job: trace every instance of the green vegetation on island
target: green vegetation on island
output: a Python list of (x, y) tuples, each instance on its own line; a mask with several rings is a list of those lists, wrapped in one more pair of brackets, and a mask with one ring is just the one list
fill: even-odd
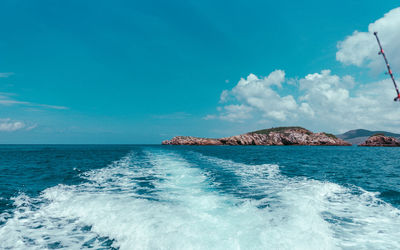
[(312, 134), (312, 132), (302, 127), (298, 126), (291, 126), (287, 127), (274, 127), (266, 129), (250, 132), (250, 134), (268, 134), (272, 132), (284, 132), (287, 130), (301, 130), (305, 132), (307, 134)]

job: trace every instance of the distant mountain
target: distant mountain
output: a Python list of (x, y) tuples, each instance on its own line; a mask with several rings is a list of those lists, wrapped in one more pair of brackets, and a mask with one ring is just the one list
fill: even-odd
[(369, 137), (376, 134), (382, 134), (386, 136), (398, 138), (400, 138), (400, 134), (384, 131), (373, 131), (362, 129), (354, 129), (356, 130), (351, 130), (342, 134), (336, 135), (339, 138), (349, 142), (353, 144), (358, 144), (362, 143)]

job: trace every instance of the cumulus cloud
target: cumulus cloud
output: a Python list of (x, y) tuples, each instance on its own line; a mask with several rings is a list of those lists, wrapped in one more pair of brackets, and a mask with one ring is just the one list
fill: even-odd
[[(206, 119), (219, 119), (231, 121), (250, 121), (256, 124), (264, 123), (274, 126), (299, 124), (306, 127), (335, 132), (342, 132), (349, 129), (364, 128), (380, 130), (385, 129), (400, 132), (400, 108), (399, 103), (393, 101), (395, 94), (392, 83), (389, 78), (385, 80), (367, 83), (359, 83), (350, 75), (341, 76), (333, 74), (330, 70), (324, 70), (320, 72), (309, 74), (301, 78), (286, 78), (284, 70), (275, 70), (268, 76), (264, 78), (251, 74), (246, 78), (242, 78), (231, 90), (224, 90), (221, 95), (217, 114), (208, 115)], [(381, 18), (370, 24), (367, 32), (354, 31), (354, 33), (338, 43), (338, 50), (336, 54), (336, 59), (343, 64), (369, 68), (376, 72), (385, 70), (382, 58), (378, 54), (379, 49), (373, 33), (377, 31), (392, 67), (395, 72), (400, 72), (400, 7), (388, 12)]]
[(260, 78), (253, 74), (251, 74), (246, 78), (242, 78), (232, 90), (224, 90), (221, 94), (220, 103), (224, 103), (231, 99), (233, 101), (238, 103), (234, 104), (229, 104), (222, 107), (221, 106), (219, 118), (230, 121), (242, 121), (253, 117), (254, 113), (261, 113), (263, 117), (283, 121), (292, 113), (292, 111), (297, 109), (297, 104), (292, 95), (281, 96), (273, 89), (276, 88), (281, 89), (285, 78), (285, 72), (281, 70), (275, 70), (266, 77)]
[[(260, 78), (253, 74), (251, 74), (246, 78), (242, 78), (234, 88), (229, 92), (224, 93), (226, 96), (230, 95), (235, 99), (241, 103), (241, 105), (236, 105), (234, 109), (232, 108), (225, 110), (228, 112), (239, 110), (244, 114), (239, 117), (243, 119), (251, 116), (250, 112), (254, 110), (261, 111), (263, 117), (278, 120), (285, 120), (290, 113), (298, 107), (292, 95), (281, 96), (273, 89), (276, 88), (280, 89), (285, 79), (285, 72), (281, 70), (275, 70), (266, 77)], [(231, 117), (232, 115), (226, 115), (224, 116)], [(246, 111), (246, 115), (242, 112)], [(226, 100), (229, 97), (225, 97)]]
[(325, 70), (320, 73), (309, 74), (300, 80), (300, 95), (298, 100), (308, 107), (311, 115), (302, 117), (302, 123), (307, 124), (318, 123), (321, 127), (333, 130), (336, 128), (349, 129), (362, 127), (369, 128), (384, 128), (398, 130), (400, 110), (398, 103), (393, 102), (394, 93), (390, 80), (360, 85), (356, 89), (354, 79), (349, 76), (340, 77), (336, 75), (332, 75), (329, 70)]
[(399, 30), (400, 24), (400, 7), (392, 10), (387, 13), (381, 18), (368, 25), (368, 32), (363, 32), (355, 31), (352, 35), (348, 36), (345, 40), (338, 43), (338, 50), (336, 54), (336, 59), (341, 62), (348, 65), (366, 66), (376, 71), (384, 70), (383, 59), (378, 54), (379, 49), (375, 38), (373, 32), (378, 32), (382, 45), (387, 55), (392, 67), (395, 71), (400, 72), (400, 34)]
[(26, 124), (22, 122), (18, 121), (14, 121), (9, 118), (5, 118), (7, 119), (0, 119), (0, 131), (9, 132), (10, 132), (22, 129), (26, 127)]
[[(231, 121), (242, 122), (247, 119), (251, 118), (251, 116), (252, 108), (246, 105), (240, 104), (242, 105), (227, 105), (220, 109), (221, 114), (220, 114), (219, 118), (223, 120)], [(210, 118), (210, 116), (209, 116), (205, 118)]]
[(393, 102), (393, 90), (389, 80), (382, 81), (358, 86), (353, 78), (347, 75), (342, 77), (332, 74), (330, 70), (324, 70), (318, 73), (309, 74), (298, 80), (298, 85), (295, 85), (297, 96), (287, 95), (278, 93), (286, 93), (295, 86), (286, 83), (284, 71), (278, 70), (271, 73), (268, 77), (260, 78), (253, 74), (241, 79), (230, 91), (226, 90), (224, 95), (229, 95), (230, 100), (218, 108), (218, 114), (210, 115), (206, 119), (218, 119), (236, 122), (240, 121), (265, 120), (277, 125), (286, 124), (298, 124), (312, 128), (317, 124), (320, 129), (336, 132), (361, 127), (376, 129), (387, 129), (396, 130), (400, 124), (400, 109), (398, 103)]

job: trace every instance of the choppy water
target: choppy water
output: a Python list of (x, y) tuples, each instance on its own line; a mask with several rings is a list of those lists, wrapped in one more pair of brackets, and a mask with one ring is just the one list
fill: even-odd
[(0, 249), (29, 249), (58, 248), (81, 249), (91, 248), (100, 249), (400, 249), (400, 148), (316, 147), (267, 147), (249, 146), (245, 147), (147, 146), (124, 145), (90, 146), (44, 146), (2, 145), (0, 149)]

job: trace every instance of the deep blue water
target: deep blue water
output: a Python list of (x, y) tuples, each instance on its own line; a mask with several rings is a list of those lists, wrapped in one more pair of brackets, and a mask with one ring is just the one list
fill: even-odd
[(303, 146), (172, 146), (119, 145), (0, 145), (0, 248), (37, 248), (172, 249), (400, 249), (400, 148), (332, 147)]

